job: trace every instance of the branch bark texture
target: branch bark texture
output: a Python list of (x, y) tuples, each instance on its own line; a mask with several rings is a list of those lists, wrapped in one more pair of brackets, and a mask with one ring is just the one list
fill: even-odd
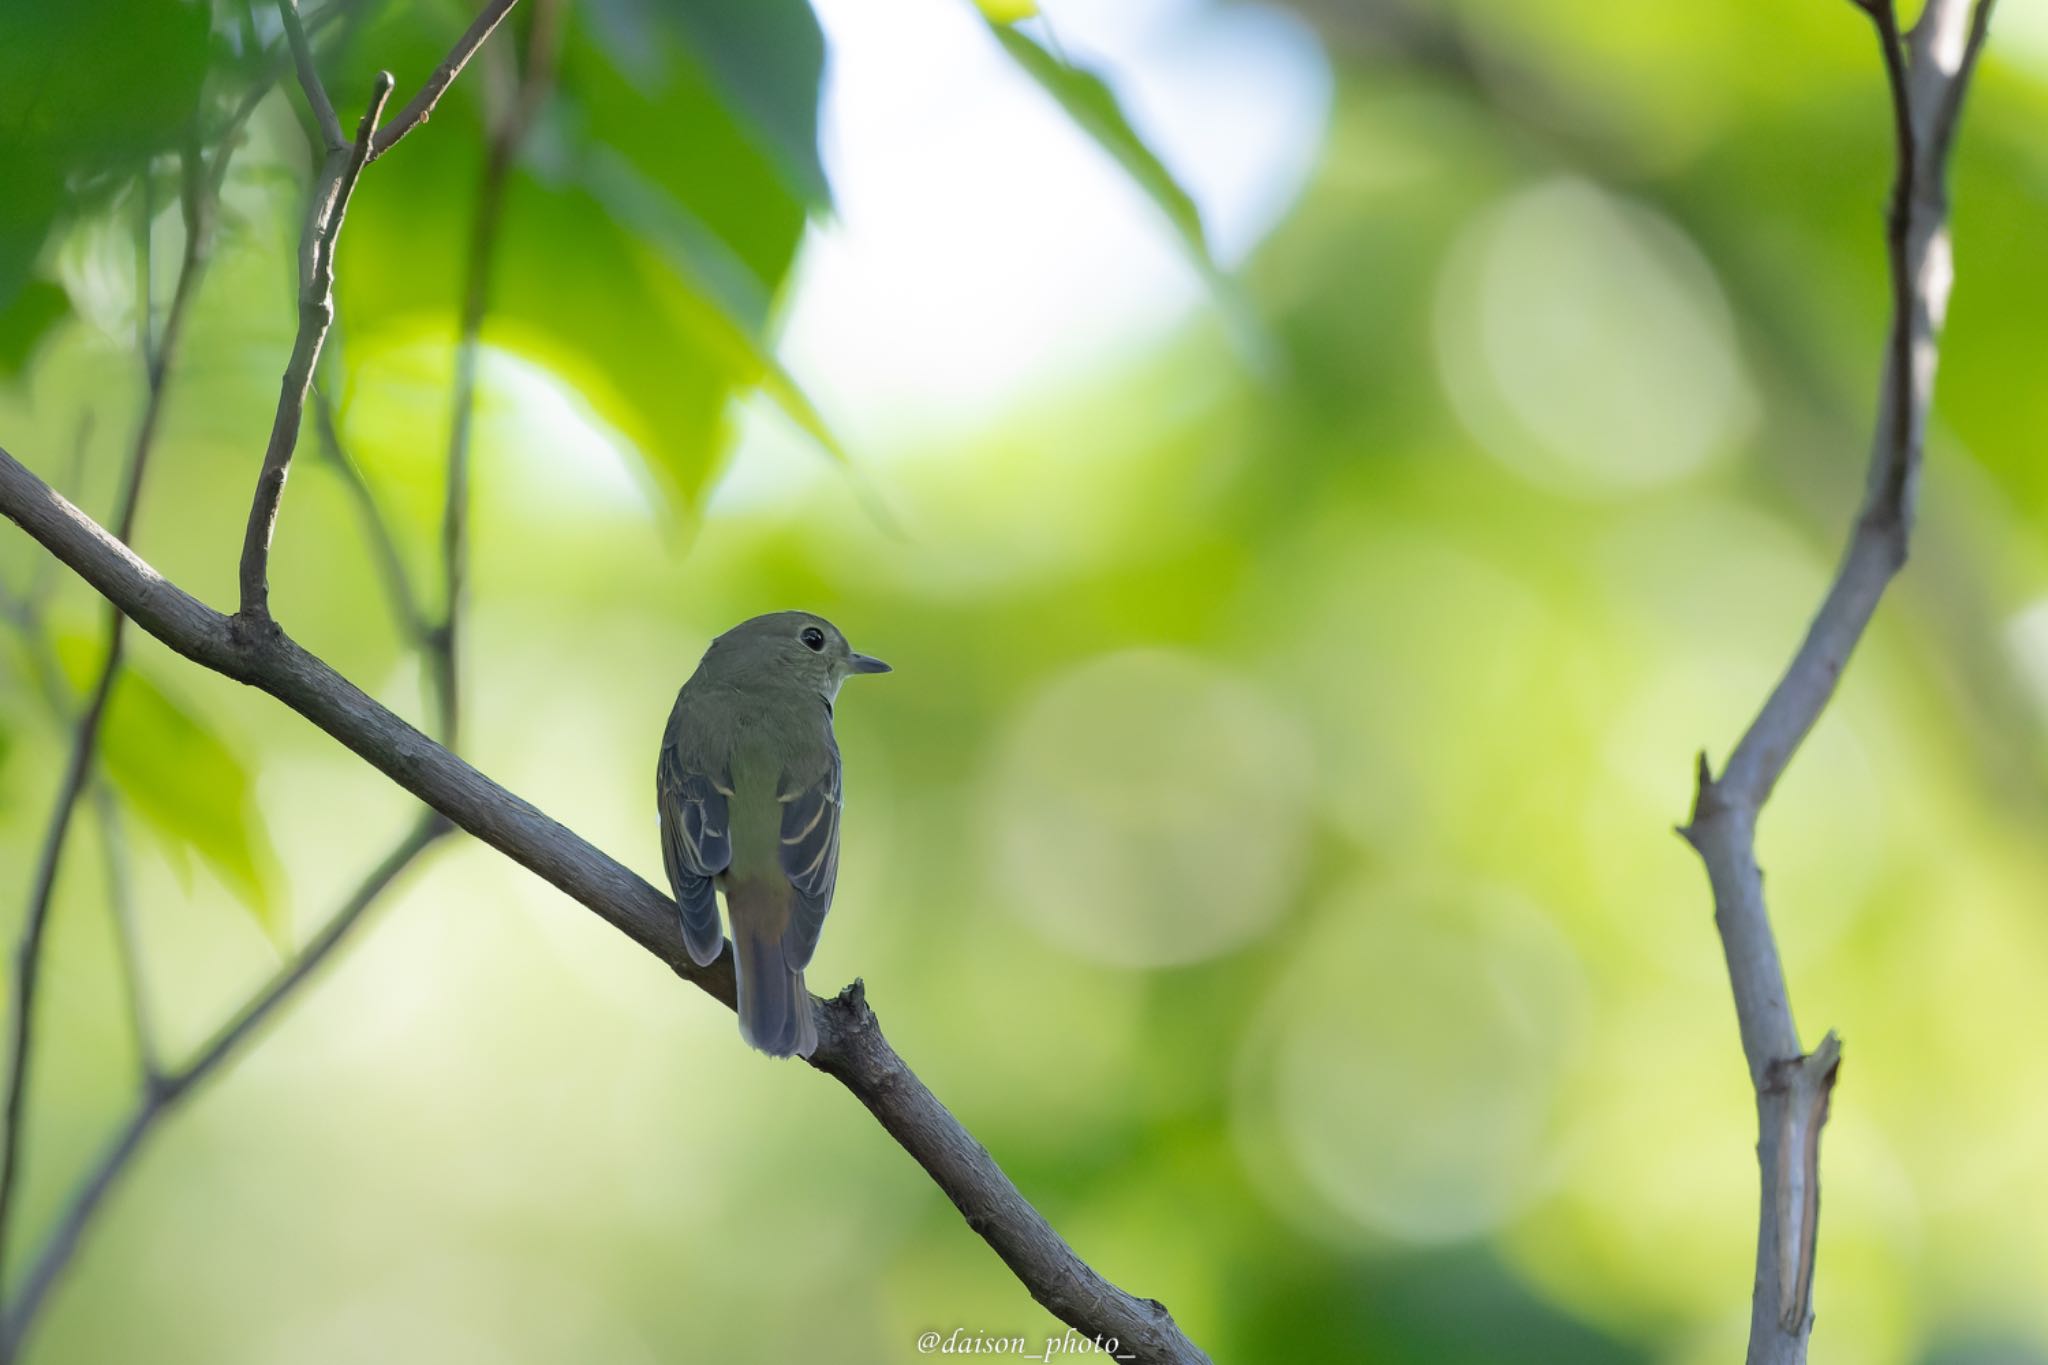
[(1755, 855), (1756, 822), (1793, 755), (1823, 713), (1886, 588), (1906, 562), (1951, 275), (1945, 175), (1967, 86), (1988, 30), (1993, 0), (1930, 0), (1910, 35), (1900, 31), (1894, 0), (1855, 0), (1877, 31), (1890, 99), (1897, 166), (1886, 231), (1893, 311), (1885, 347), (1877, 417), (1864, 499), (1833, 581), (1795, 655), (1718, 776), (1701, 755), (1693, 819), (1681, 830), (1705, 864), (1732, 986), (1742, 1046), (1756, 1094), (1761, 1197), (1748, 1357), (1749, 1365), (1801, 1365), (1814, 1320), (1811, 1294), (1819, 1205), (1819, 1138), (1840, 1066), (1841, 1045), (1831, 1032), (1810, 1054), (1800, 1044)]

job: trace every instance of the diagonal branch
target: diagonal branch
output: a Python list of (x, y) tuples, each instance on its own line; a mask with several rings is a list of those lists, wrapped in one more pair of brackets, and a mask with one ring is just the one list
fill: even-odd
[(1886, 75), (1898, 164), (1886, 223), (1892, 306), (1865, 497), (1834, 579), (1793, 659), (1717, 777), (1701, 755), (1694, 814), (1682, 833), (1699, 853), (1709, 879), (1759, 1116), (1760, 1211), (1748, 1359), (1751, 1365), (1801, 1365), (1813, 1323), (1811, 1296), (1819, 1202), (1818, 1142), (1839, 1068), (1840, 1044), (1831, 1032), (1810, 1055), (1800, 1045), (1755, 855), (1755, 829), (1762, 809), (1798, 747), (1821, 717), (1884, 592), (1907, 558), (1951, 275), (1945, 180), (1947, 162), (1967, 85), (1987, 32), (1993, 1), (1929, 0), (1911, 36), (1901, 34), (1894, 0), (1855, 0), (1874, 21)]
[[(168, 581), (0, 449), (0, 510), (168, 647), (202, 665), (265, 691), (296, 711), (462, 828), (578, 900), (683, 977), (730, 1008), (734, 998), (730, 953), (703, 969), (689, 962), (673, 902), (634, 873), (406, 723), (280, 631), (247, 632)], [(857, 985), (831, 1001), (814, 1001), (821, 1042), (810, 1063), (843, 1084), (924, 1169), (1039, 1302), (1081, 1333), (1114, 1338), (1139, 1361), (1191, 1365), (1208, 1360), (1157, 1301), (1134, 1297), (1099, 1276), (1049, 1225), (983, 1148), (890, 1047)]]
[(464, 33), (417, 93), (376, 137), (368, 158), (373, 161), (385, 155), (401, 140), (430, 117), (439, 101), (476, 52), (516, 4), (518, 0), (491, 0)]

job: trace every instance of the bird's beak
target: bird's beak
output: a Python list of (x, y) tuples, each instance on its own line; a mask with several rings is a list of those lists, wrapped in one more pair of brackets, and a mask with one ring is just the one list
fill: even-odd
[(851, 654), (849, 660), (851, 674), (879, 674), (888, 673), (893, 670), (889, 664), (877, 658), (856, 652)]

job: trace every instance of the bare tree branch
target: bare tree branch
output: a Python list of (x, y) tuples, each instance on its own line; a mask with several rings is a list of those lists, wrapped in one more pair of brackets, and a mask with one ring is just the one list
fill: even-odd
[(477, 51), (515, 5), (518, 0), (491, 0), (416, 94), (375, 138), (368, 158), (373, 161), (383, 156), (414, 129), (428, 120), (438, 102)]
[(371, 487), (343, 443), (333, 401), (317, 384), (311, 394), (324, 453), (344, 482), (364, 524), (389, 603), (404, 640), (417, 646), (428, 646), (437, 627), (429, 623), (403, 555)]
[[(233, 141), (285, 71), (295, 67), (297, 54), (287, 35), (286, 42), (270, 49), (256, 65), (255, 77), (213, 137), (222, 145), (216, 165), (224, 170), (231, 153)], [(345, 16), (355, 24), (362, 20), (368, 7), (367, 0), (334, 0), (303, 22), (303, 31), (310, 36)], [(252, 28), (247, 37), (252, 45), (257, 41)], [(245, 9), (245, 23), (251, 11)]]
[(493, 119), (467, 254), (452, 398), (442, 542), (446, 598), (443, 618), (436, 630), (435, 670), (442, 742), (454, 749), (459, 732), (458, 611), (466, 591), (471, 453), (482, 326), (486, 312), (508, 177), (524, 135), (552, 86), (560, 36), (560, 0), (535, 0), (520, 77), (510, 101)]
[(300, 85), (314, 114), (325, 152), (339, 152), (347, 145), (336, 113), (320, 79), (295, 0), (277, 0), (277, 6)]
[(123, 991), (133, 1044), (145, 1087), (156, 1085), (163, 1073), (155, 1039), (142, 954), (125, 831), (116, 796), (103, 776), (93, 783), (91, 793), (101, 840), (109, 909), (121, 968)]
[(161, 1121), (177, 1109), (180, 1103), (238, 1053), (272, 1014), (321, 967), (364, 914), (421, 855), (450, 829), (440, 818), (428, 814), (414, 828), (327, 921), (318, 935), (184, 1065), (151, 1081), (132, 1112), (67, 1201), (17, 1291), (0, 1312), (0, 1361), (15, 1359), (50, 1292), (72, 1260), (93, 1217)]
[[(202, 665), (270, 693), (458, 825), (570, 895), (729, 1009), (734, 999), (730, 952), (703, 969), (689, 962), (673, 902), (635, 874), (409, 725), (280, 631), (248, 633), (165, 579), (4, 451), (0, 449), (0, 510), (171, 649)], [(1105, 1280), (1087, 1265), (1024, 1198), (990, 1156), (891, 1049), (857, 987), (830, 1001), (814, 1000), (820, 1043), (810, 1062), (849, 1089), (928, 1173), (1041, 1304), (1080, 1332), (1113, 1338), (1142, 1362), (1206, 1362), (1157, 1301), (1134, 1297)]]
[[(61, 861), (77, 804), (91, 777), (106, 707), (121, 667), (127, 618), (110, 602), (107, 612), (102, 663), (74, 725), (73, 739), (38, 858), (17, 951), (5, 1107), (0, 1113), (0, 1269), (4, 1260), (16, 1205), (26, 1102), (32, 1065), (35, 1008), (41, 977), (42, 947)], [(162, 418), (167, 375), (179, 349), (189, 309), (210, 251), (212, 212), (204, 164), (195, 148), (184, 154), (183, 188), (185, 241), (178, 277), (160, 336), (147, 355), (147, 395), (128, 461), (116, 517), (122, 540), (132, 539), (144, 481)]]
[[(140, 1067), (146, 1078), (160, 1075), (141, 965), (125, 836), (115, 795), (104, 773), (95, 773), (87, 785), (100, 831), (109, 909), (121, 962), (125, 998), (133, 1042)], [(53, 717), (60, 726), (75, 726), (78, 719), (38, 605), (26, 598), (15, 598), (0, 584), (0, 612), (18, 628), (30, 669)]]
[(1682, 833), (1700, 854), (1708, 874), (1758, 1110), (1761, 1199), (1748, 1360), (1751, 1365), (1797, 1365), (1804, 1361), (1813, 1321), (1811, 1294), (1819, 1201), (1818, 1143), (1840, 1062), (1840, 1044), (1830, 1032), (1810, 1055), (1800, 1045), (1754, 854), (1757, 818), (1797, 748), (1818, 721), (1888, 584), (1906, 561), (1951, 274), (1945, 183), (1946, 165), (1966, 87), (1988, 28), (1992, 0), (1978, 0), (1973, 17), (1965, 0), (1929, 0), (1910, 39), (1899, 31), (1894, 0), (1855, 0), (1875, 22), (1889, 90), (1898, 166), (1886, 227), (1893, 305), (1865, 498), (1835, 577), (1792, 661), (1717, 778), (1701, 755), (1694, 814)]
[[(246, 529), (240, 564), (240, 617), (257, 628), (269, 620), (268, 563), (271, 540), (315, 365), (333, 317), (332, 287), (335, 245), (353, 189), (367, 160), (370, 143), (395, 81), (388, 72), (380, 72), (354, 141), (331, 150), (311, 196), (301, 246), (297, 335), (285, 373)], [(318, 78), (308, 68), (309, 90), (318, 89)]]

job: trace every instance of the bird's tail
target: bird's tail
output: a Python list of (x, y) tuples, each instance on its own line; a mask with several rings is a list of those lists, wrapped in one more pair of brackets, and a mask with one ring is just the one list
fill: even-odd
[(752, 887), (728, 886), (728, 901), (736, 959), (737, 1011), (742, 1037), (753, 1047), (771, 1056), (810, 1056), (817, 1046), (817, 1035), (802, 971), (791, 966), (783, 948), (782, 931), (787, 919), (787, 905), (750, 894)]

